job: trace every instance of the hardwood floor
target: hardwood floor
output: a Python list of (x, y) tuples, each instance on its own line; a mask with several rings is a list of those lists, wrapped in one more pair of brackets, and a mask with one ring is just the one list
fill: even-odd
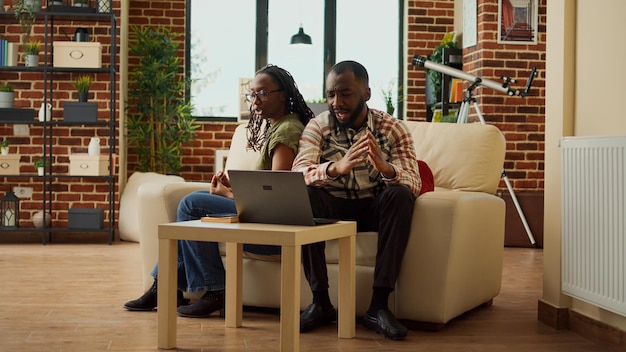
[[(4, 243), (0, 244), (0, 351), (156, 351), (156, 312), (129, 312), (122, 308), (123, 303), (142, 294), (140, 267), (140, 252), (138, 243), (116, 242), (111, 246), (102, 243), (63, 243), (57, 241), (49, 245)], [(580, 351), (591, 352), (608, 350), (568, 330), (555, 330), (537, 321), (537, 301), (541, 295), (543, 253), (541, 249), (505, 248), (505, 264), (501, 294), (495, 298), (492, 306), (474, 310), (454, 320), (438, 332), (411, 331), (405, 341), (389, 341), (357, 324), (356, 339), (337, 339), (335, 325), (301, 335), (301, 351), (357, 351), (361, 352), (382, 351), (464, 351), (551, 352)], [(204, 319), (178, 318), (178, 351), (279, 351), (278, 315), (270, 313), (246, 310), (244, 314), (244, 327), (239, 329), (225, 328), (223, 319), (216, 316)]]

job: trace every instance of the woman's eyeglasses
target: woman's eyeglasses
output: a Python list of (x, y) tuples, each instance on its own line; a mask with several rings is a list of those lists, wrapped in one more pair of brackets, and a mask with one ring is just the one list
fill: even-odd
[(276, 89), (278, 90), (266, 91), (252, 92), (244, 95), (247, 102), (252, 102), (257, 98), (258, 98), (263, 102), (267, 101), (269, 94), (275, 92), (282, 91), (282, 89)]

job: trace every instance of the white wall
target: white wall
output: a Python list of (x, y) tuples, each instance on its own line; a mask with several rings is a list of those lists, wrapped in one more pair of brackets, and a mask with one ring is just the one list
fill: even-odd
[(544, 288), (542, 300), (557, 307), (570, 309), (596, 320), (626, 331), (626, 318), (561, 294), (561, 234), (560, 151), (557, 144), (561, 137), (575, 135), (626, 135), (626, 120), (619, 104), (626, 99), (623, 95), (622, 83), (626, 78), (626, 48), (621, 44), (623, 35), (623, 15), (626, 11), (626, 0), (605, 0), (598, 2), (583, 0), (549, 0), (547, 4), (546, 106), (545, 189), (544, 219), (553, 219), (544, 223)]

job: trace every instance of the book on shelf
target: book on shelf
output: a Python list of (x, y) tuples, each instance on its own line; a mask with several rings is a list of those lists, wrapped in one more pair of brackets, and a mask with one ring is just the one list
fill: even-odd
[(0, 39), (0, 66), (17, 66), (18, 54), (18, 43), (12, 43), (4, 39)]

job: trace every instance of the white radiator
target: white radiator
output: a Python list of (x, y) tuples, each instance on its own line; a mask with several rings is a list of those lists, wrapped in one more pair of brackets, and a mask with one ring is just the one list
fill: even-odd
[(562, 246), (562, 288), (564, 293), (626, 317), (626, 162), (626, 136), (606, 136), (604, 137), (566, 137), (561, 140), (562, 180), (562, 227), (563, 231)]

